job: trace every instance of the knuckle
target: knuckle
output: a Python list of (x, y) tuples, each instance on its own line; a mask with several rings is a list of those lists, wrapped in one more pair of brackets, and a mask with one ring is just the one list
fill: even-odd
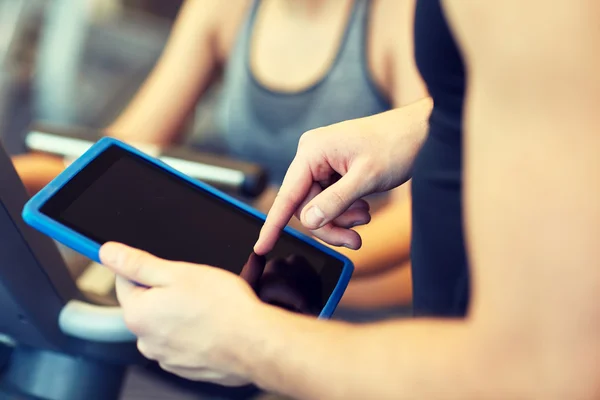
[(298, 145), (298, 149), (303, 149), (308, 147), (312, 147), (315, 142), (316, 138), (321, 137), (326, 133), (326, 128), (322, 127), (309, 130), (302, 134), (299, 140)]
[(360, 174), (363, 178), (364, 184), (368, 187), (375, 186), (379, 186), (385, 178), (386, 174), (386, 169), (381, 163), (376, 160), (372, 159), (368, 159), (361, 162), (359, 169)]
[(313, 176), (317, 180), (325, 182), (325, 186), (329, 186), (333, 179), (332, 172), (333, 174), (332, 168), (330, 164), (326, 162), (317, 162), (310, 166)]
[(383, 177), (386, 174), (387, 170), (385, 163), (378, 159), (369, 159), (367, 160), (366, 161), (366, 170), (370, 173), (372, 177), (379, 179)]
[(364, 158), (359, 162), (357, 166), (360, 172), (368, 176), (370, 176), (377, 173), (381, 170), (381, 168), (380, 164), (377, 159), (370, 157), (366, 158)]
[(306, 132), (302, 134), (299, 140), (299, 144), (298, 147), (303, 147), (310, 143), (312, 139), (316, 134), (317, 129), (313, 129), (313, 130), (306, 131)]
[(331, 191), (328, 201), (334, 206), (336, 210), (339, 210), (345, 206), (347, 202), (347, 200), (343, 195), (336, 191)]
[(380, 164), (374, 164), (370, 170), (371, 179), (372, 179), (376, 181), (380, 181), (384, 178), (386, 171)]

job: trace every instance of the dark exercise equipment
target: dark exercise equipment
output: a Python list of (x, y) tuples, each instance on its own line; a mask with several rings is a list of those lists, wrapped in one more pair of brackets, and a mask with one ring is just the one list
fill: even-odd
[(108, 306), (102, 299), (94, 299), (79, 290), (64, 263), (54, 242), (50, 239), (25, 225), (20, 216), (22, 208), (28, 196), (4, 148), (0, 145), (0, 305), (0, 353), (4, 361), (0, 368), (0, 392), (11, 395), (10, 399), (33, 398), (52, 400), (113, 400), (118, 398), (127, 365), (144, 361), (136, 349), (134, 338), (124, 325), (120, 308)]

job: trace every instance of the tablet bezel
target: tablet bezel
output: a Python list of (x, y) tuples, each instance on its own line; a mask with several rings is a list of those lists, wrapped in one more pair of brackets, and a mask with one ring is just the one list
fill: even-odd
[[(99, 263), (100, 244), (52, 218), (44, 214), (41, 210), (45, 203), (57, 193), (75, 176), (91, 162), (112, 146), (117, 146), (160, 167), (179, 178), (188, 182), (212, 195), (221, 199), (244, 212), (264, 221), (266, 215), (236, 199), (207, 184), (189, 177), (161, 161), (154, 158), (133, 147), (113, 138), (106, 137), (99, 140), (80, 157), (74, 161), (58, 176), (29, 200), (25, 205), (22, 214), (24, 221), (34, 228)], [(287, 226), (284, 232), (342, 262), (342, 271), (335, 287), (318, 317), (325, 318), (330, 317), (337, 306), (350, 280), (353, 270), (353, 265), (348, 258), (319, 242)]]

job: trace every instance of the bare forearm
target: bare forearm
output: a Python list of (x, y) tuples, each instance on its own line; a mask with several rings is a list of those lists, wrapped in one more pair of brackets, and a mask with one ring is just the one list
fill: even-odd
[[(201, 93), (200, 86), (194, 84), (191, 74), (187, 73), (180, 76), (181, 80), (189, 80), (189, 82), (161, 82), (161, 75), (171, 74), (168, 67), (156, 71), (156, 76), (151, 77), (122, 115), (106, 129), (107, 134), (126, 141), (141, 143), (148, 143), (160, 145), (166, 145), (176, 139), (184, 125), (186, 120), (193, 110), (198, 97)], [(193, 85), (182, 91), (177, 90), (182, 84)], [(168, 93), (177, 93), (172, 96)]]
[(394, 139), (393, 146), (406, 150), (408, 154), (397, 161), (405, 165), (399, 165), (398, 169), (408, 171), (407, 180), (410, 178), (410, 171), (415, 158), (419, 150), (427, 135), (429, 118), (433, 105), (432, 99), (427, 97), (408, 105), (380, 114), (363, 119), (369, 123), (365, 124), (363, 129), (369, 132), (374, 132)]
[(372, 275), (353, 277), (340, 302), (340, 307), (346, 307), (354, 309), (369, 309), (385, 307), (408, 306), (412, 300), (412, 278), (411, 263), (407, 260), (391, 269), (381, 273)]
[(216, 65), (216, 56), (211, 45), (214, 33), (212, 29), (212, 14), (205, 10), (207, 2), (187, 1), (181, 11), (167, 45), (156, 67), (126, 110), (112, 125), (107, 128), (107, 133), (120, 139), (139, 143), (168, 144), (176, 137), (195, 106), (198, 98), (209, 83)]
[(32, 194), (36, 193), (46, 185), (61, 172), (62, 172), (65, 166), (64, 161), (60, 158), (43, 154), (32, 153), (32, 154), (19, 155), (12, 158), (13, 164), (16, 170), (27, 189)]
[(440, 400), (455, 399), (507, 398), (505, 393), (485, 393), (496, 387), (489, 375), (489, 369), (483, 368), (481, 355), (473, 337), (470, 323), (465, 321), (448, 322), (434, 321), (389, 322), (375, 325), (355, 326), (343, 323), (320, 321), (270, 309), (267, 313), (262, 332), (266, 333), (261, 340), (248, 347), (245, 361), (251, 370), (256, 383), (267, 390), (283, 393), (298, 399), (418, 399)]

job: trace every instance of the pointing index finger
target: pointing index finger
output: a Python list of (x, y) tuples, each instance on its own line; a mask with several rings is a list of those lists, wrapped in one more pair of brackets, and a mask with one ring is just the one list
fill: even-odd
[(264, 255), (270, 251), (274, 246), (282, 231), (293, 216), (298, 208), (303, 202), (310, 190), (313, 180), (309, 167), (304, 163), (294, 161), (290, 166), (266, 219), (254, 248), (255, 254)]

